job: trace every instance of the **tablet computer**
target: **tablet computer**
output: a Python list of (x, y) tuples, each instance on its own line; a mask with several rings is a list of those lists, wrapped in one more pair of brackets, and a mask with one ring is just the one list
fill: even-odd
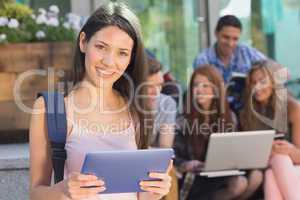
[(93, 152), (86, 154), (84, 162), (82, 168), (81, 173), (88, 174), (93, 174), (105, 181), (106, 190), (102, 193), (122, 193), (141, 192), (139, 183), (143, 180), (154, 180), (149, 178), (149, 172), (157, 172), (162, 173), (166, 172), (170, 159), (172, 159), (174, 155), (173, 149), (165, 148), (167, 149), (158, 149), (136, 150), (108, 151)]
[(204, 170), (199, 175), (214, 177), (218, 176), (222, 176), (239, 175), (245, 173), (240, 170), (255, 169), (259, 169), (264, 168), (267, 166), (275, 134), (275, 130), (265, 130), (261, 131), (247, 131), (241, 132), (221, 133), (217, 133), (211, 134), (206, 155)]

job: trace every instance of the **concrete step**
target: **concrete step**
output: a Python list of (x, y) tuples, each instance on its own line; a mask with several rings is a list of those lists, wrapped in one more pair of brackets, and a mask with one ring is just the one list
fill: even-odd
[(6, 170), (29, 169), (29, 144), (27, 143), (21, 143), (19, 144), (1, 144), (0, 147), (0, 169), (1, 171)]
[(1, 144), (0, 147), (0, 200), (29, 200), (29, 170), (29, 147), (28, 143), (21, 143), (19, 144)]

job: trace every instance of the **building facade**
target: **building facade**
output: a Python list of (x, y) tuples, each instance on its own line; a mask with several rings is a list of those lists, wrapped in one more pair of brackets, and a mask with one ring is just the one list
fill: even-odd
[[(215, 42), (214, 33), (214, 28), (219, 17), (226, 14), (233, 14), (240, 18), (243, 24), (242, 42), (255, 47), (288, 68), (290, 72), (290, 79), (287, 84), (297, 97), (300, 97), (299, 85), (300, 71), (299, 49), (300, 45), (300, 0), (191, 0), (124, 0), (139, 16), (142, 26), (145, 46), (152, 52), (153, 52), (163, 65), (165, 71), (171, 71), (184, 87), (187, 85), (190, 76), (192, 72), (192, 63), (197, 54), (202, 50)], [(56, 0), (52, 1), (46, 0), (19, 0), (31, 5), (33, 8), (44, 7), (52, 4), (56, 4), (61, 8), (63, 13), (72, 12), (79, 14), (83, 16), (87, 16), (103, 3), (109, 0), (66, 0), (62, 1)]]

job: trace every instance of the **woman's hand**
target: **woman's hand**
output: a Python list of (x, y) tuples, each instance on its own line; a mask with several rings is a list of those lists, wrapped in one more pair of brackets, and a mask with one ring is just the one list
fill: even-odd
[(183, 163), (182, 164), (180, 168), (182, 170), (180, 171), (184, 173), (187, 172), (199, 172), (203, 169), (204, 165), (204, 163), (198, 160), (190, 160), (192, 161), (187, 161)]
[(169, 174), (173, 166), (173, 160), (170, 161), (167, 171), (165, 172), (167, 173), (150, 173), (149, 176), (151, 178), (158, 179), (160, 180), (150, 181), (141, 181), (140, 184), (141, 189), (145, 191), (145, 192), (140, 193), (140, 199), (151, 200), (158, 200), (169, 193), (171, 185), (171, 177)]
[(291, 154), (295, 148), (295, 146), (287, 141), (285, 140), (276, 140), (273, 142), (272, 149), (272, 154), (276, 153), (280, 154), (291, 155)]
[(68, 178), (68, 179), (64, 180), (63, 187), (63, 191), (66, 196), (73, 200), (80, 200), (86, 198), (92, 197), (105, 190), (106, 189), (104, 185), (105, 183), (101, 180), (96, 177), (98, 176), (92, 175), (87, 175), (75, 172), (73, 174), (72, 172)]

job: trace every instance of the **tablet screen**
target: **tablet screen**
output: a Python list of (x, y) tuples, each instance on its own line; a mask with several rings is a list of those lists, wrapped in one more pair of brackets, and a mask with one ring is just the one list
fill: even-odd
[(135, 150), (113, 151), (103, 151), (88, 153), (85, 158), (82, 168), (81, 172), (85, 174), (94, 174), (105, 182), (106, 190), (102, 193), (123, 193), (140, 192), (143, 190), (140, 189), (139, 182), (143, 180), (152, 180), (148, 177), (149, 172), (159, 172), (163, 173), (166, 172), (168, 165), (170, 160), (174, 155), (173, 149), (149, 149), (147, 150)]

